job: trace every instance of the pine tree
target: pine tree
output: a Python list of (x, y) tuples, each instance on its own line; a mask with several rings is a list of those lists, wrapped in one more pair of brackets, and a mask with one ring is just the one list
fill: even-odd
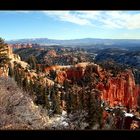
[(84, 110), (85, 104), (84, 96), (85, 90), (84, 86), (80, 91), (79, 94), (79, 108), (81, 111)]
[(93, 129), (91, 128), (96, 124), (98, 124), (100, 127), (101, 129), (102, 123), (102, 117), (103, 109), (101, 108), (101, 104), (98, 97), (99, 93), (95, 90), (90, 87), (89, 87), (88, 91), (89, 91), (87, 94), (88, 97), (87, 102), (87, 109), (88, 113), (87, 117), (87, 121), (89, 124), (89, 129)]
[(29, 85), (29, 91), (31, 95), (34, 95), (33, 85), (34, 85), (32, 80), (30, 80)]
[(28, 59), (27, 61), (31, 67), (31, 68), (36, 70), (37, 66), (37, 60), (35, 56), (31, 55)]
[(88, 98), (88, 104), (87, 102), (88, 111), (87, 122), (89, 123), (89, 127), (90, 129), (95, 125), (96, 121), (95, 113), (97, 108), (96, 109), (95, 100), (93, 93), (90, 92), (92, 91), (88, 92), (88, 96), (87, 94)]
[(14, 76), (15, 80), (20, 87), (23, 88), (22, 83), (24, 76), (24, 71), (19, 63), (14, 63)]
[(48, 111), (50, 109), (50, 105), (48, 97), (48, 92), (47, 94), (46, 86), (44, 89), (44, 93), (43, 93), (45, 100), (45, 107)]
[(39, 88), (40, 92), (39, 96), (40, 96), (41, 103), (43, 106), (44, 107), (48, 110), (50, 109), (50, 104), (49, 103), (47, 91), (46, 87), (40, 86), (40, 90)]
[(73, 85), (70, 91), (71, 97), (71, 110), (72, 112), (76, 112), (79, 111), (80, 107), (79, 98), (80, 97), (78, 93), (79, 93), (78, 90), (78, 85), (76, 84), (74, 85)]
[(38, 84), (36, 88), (36, 93), (37, 99), (36, 103), (44, 106), (45, 104), (45, 100), (43, 96), (43, 86), (38, 83)]
[(65, 79), (63, 86), (64, 86), (64, 90), (67, 91), (68, 89), (69, 87), (70, 89), (70, 85), (68, 81), (66, 80)]
[(14, 67), (14, 78), (18, 85), (19, 86), (21, 86), (20, 81), (21, 83), (20, 78), (19, 69), (17, 64), (15, 62)]
[(70, 114), (72, 110), (72, 100), (71, 102), (72, 99), (70, 90), (68, 90), (65, 96), (66, 104), (66, 109), (68, 114)]
[(29, 84), (27, 78), (25, 78), (27, 77), (23, 78), (22, 84), (23, 90), (28, 91), (29, 89)]
[(11, 77), (14, 77), (14, 71), (11, 64), (9, 64), (9, 71), (8, 75)]
[(8, 46), (1, 37), (0, 40), (0, 67), (4, 67), (6, 63), (7, 64), (8, 64), (10, 59), (8, 57)]
[(54, 113), (55, 114), (61, 114), (62, 112), (61, 108), (61, 104), (60, 97), (58, 93), (58, 89), (56, 84), (55, 83), (51, 91), (51, 94), (52, 106)]
[(37, 73), (42, 72), (42, 70), (41, 65), (37, 64), (36, 67), (36, 69)]
[(56, 76), (56, 71), (52, 70), (50, 72), (50, 78), (53, 80), (55, 80)]
[(62, 113), (60, 105), (60, 100), (58, 96), (57, 97), (57, 93), (55, 94), (53, 94), (53, 101), (52, 99), (53, 103), (54, 108), (53, 106), (54, 112), (54, 114), (61, 114)]

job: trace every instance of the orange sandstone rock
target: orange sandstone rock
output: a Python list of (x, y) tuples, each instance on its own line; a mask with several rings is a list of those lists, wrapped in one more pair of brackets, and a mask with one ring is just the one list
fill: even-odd
[(139, 85), (136, 85), (135, 82), (134, 77), (131, 71), (130, 70), (128, 71), (123, 73), (118, 77), (109, 77), (107, 81), (107, 84), (105, 84), (102, 82), (100, 82), (97, 86), (98, 89), (102, 92), (101, 99), (108, 101), (111, 107), (122, 104), (122, 105), (127, 106), (130, 108), (136, 108), (137, 106), (137, 101), (139, 94), (140, 89)]

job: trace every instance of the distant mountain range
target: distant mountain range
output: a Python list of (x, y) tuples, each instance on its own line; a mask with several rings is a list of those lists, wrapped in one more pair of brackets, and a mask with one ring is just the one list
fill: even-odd
[(72, 46), (74, 47), (76, 46), (87, 47), (85, 46), (92, 47), (106, 46), (111, 47), (134, 47), (132, 46), (136, 47), (140, 46), (140, 39), (106, 39), (90, 38), (77, 39), (65, 40), (60, 40), (44, 38), (35, 38), (31, 39), (26, 39), (10, 40), (5, 42), (12, 44), (19, 43), (35, 43), (45, 45), (61, 45)]

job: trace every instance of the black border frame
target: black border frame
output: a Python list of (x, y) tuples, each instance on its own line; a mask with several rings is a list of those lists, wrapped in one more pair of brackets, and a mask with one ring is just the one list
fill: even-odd
[[(139, 0), (87, 0), (82, 0), (84, 1), (78, 0), (0, 0), (0, 10), (140, 10)], [(106, 140), (104, 139), (111, 140), (115, 140), (113, 139), (122, 140), (127, 140), (132, 139), (132, 140), (140, 137), (140, 132), (138, 131), (114, 130), (116, 131), (110, 130), (103, 130), (105, 131), (95, 130), (92, 131), (90, 130), (79, 131), (75, 130), (71, 131), (47, 130), (42, 130), (35, 131), (37, 130), (30, 131), (26, 131), (14, 130), (10, 131), (6, 130), (1, 130), (0, 133), (0, 139), (4, 138), (9, 139), (16, 139), (23, 138), (23, 139), (27, 138), (31, 139), (33, 138), (42, 140), (44, 138), (45, 140), (48, 139), (58, 139), (62, 140), (63, 139), (68, 140), (93, 139), (97, 139), (97, 140), (101, 139)]]
[(140, 9), (139, 0), (0, 0), (0, 9), (3, 10), (138, 10)]

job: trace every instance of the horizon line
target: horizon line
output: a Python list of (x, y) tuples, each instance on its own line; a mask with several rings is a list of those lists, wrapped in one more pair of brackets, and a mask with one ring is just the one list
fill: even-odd
[(87, 39), (102, 39), (115, 40), (140, 40), (140, 38), (95, 38), (89, 37), (81, 38), (67, 39), (58, 39), (54, 38), (40, 37), (33, 37), (35, 38), (32, 37), (30, 38), (26, 38), (12, 39), (3, 39), (6, 41), (13, 41), (20, 40), (33, 39), (43, 39), (56, 40), (66, 40), (64, 41), (69, 40), (74, 40)]

